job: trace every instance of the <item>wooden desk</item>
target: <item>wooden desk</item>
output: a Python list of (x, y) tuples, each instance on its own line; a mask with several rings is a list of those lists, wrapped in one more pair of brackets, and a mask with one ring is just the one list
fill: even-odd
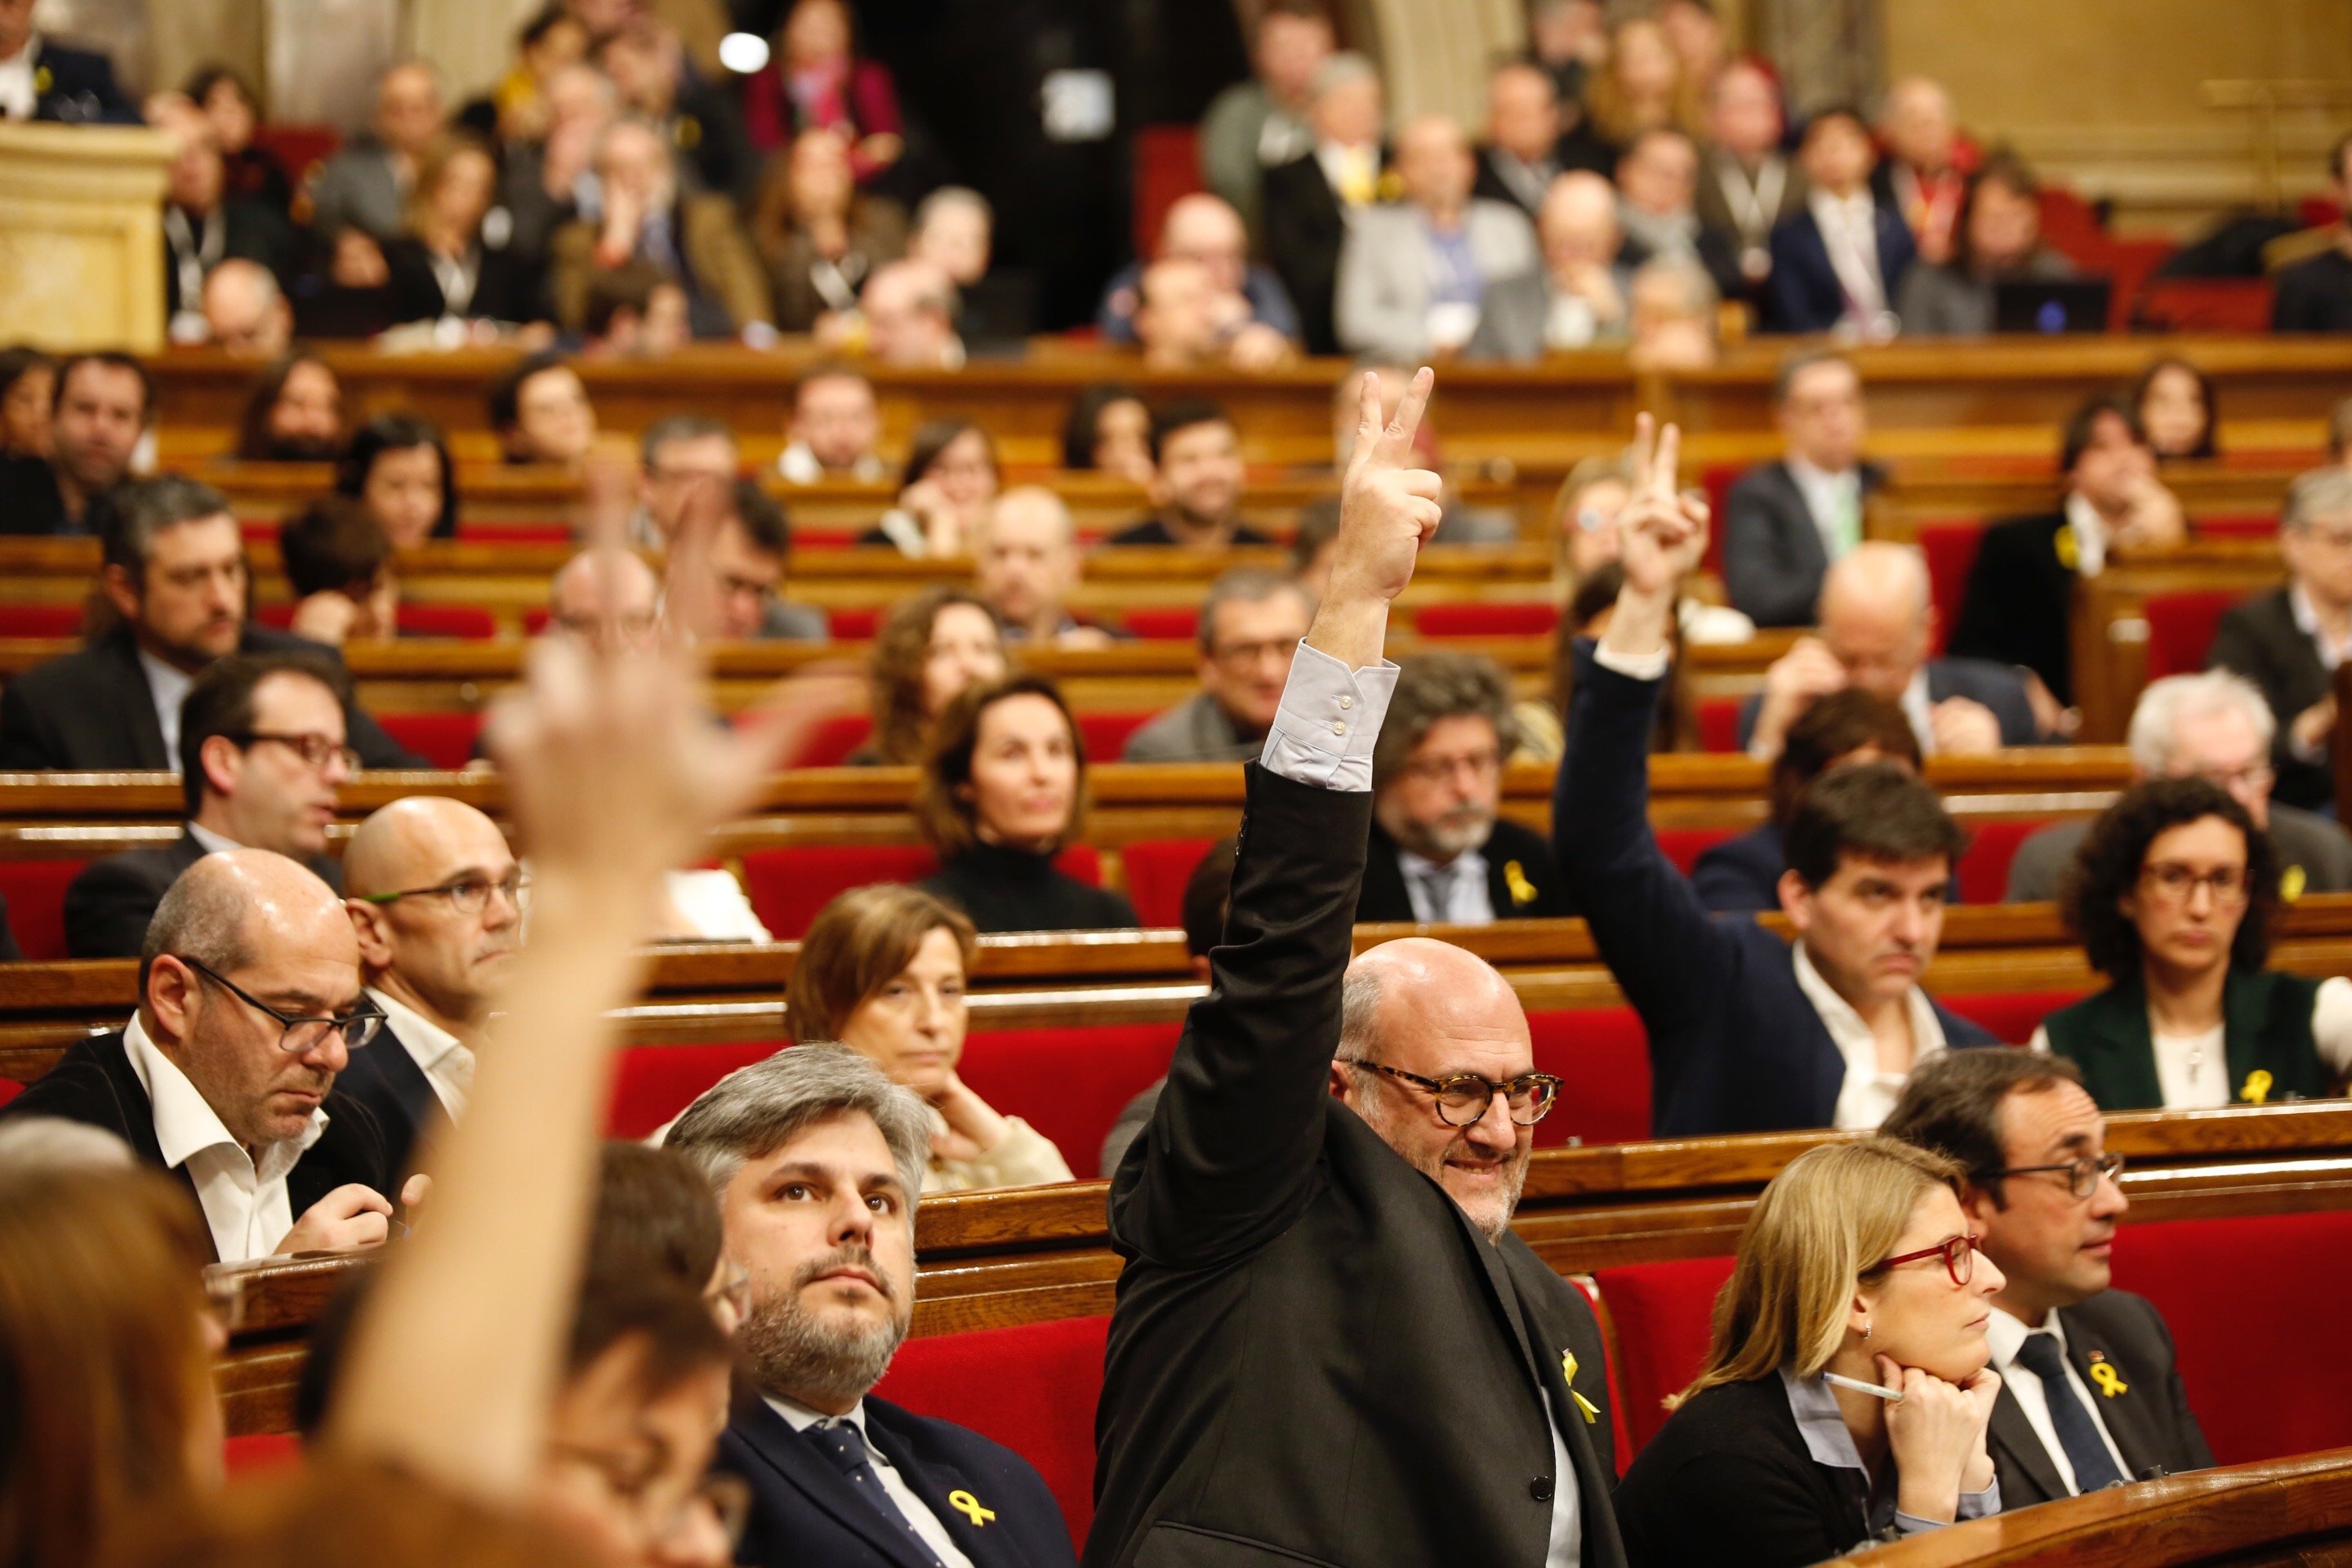
[(2145, 615), (2146, 600), (2155, 594), (2234, 587), (2250, 595), (2283, 582), (2284, 572), (2274, 538), (2198, 542), (2176, 552), (2111, 562), (2098, 577), (2077, 582), (2071, 630), (2076, 704), (2083, 711), (2081, 740), (2106, 744), (2125, 740), (2134, 705), (2147, 683), (2148, 626)]

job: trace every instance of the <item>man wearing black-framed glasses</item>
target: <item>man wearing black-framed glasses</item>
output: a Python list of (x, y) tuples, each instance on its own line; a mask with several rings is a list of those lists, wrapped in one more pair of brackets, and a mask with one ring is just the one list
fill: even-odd
[(2128, 1201), (2119, 1184), (2125, 1161), (2105, 1149), (2105, 1121), (2071, 1060), (2032, 1051), (1986, 1050), (1940, 1056), (1915, 1071), (1881, 1133), (1951, 1155), (1967, 1170), (1962, 1205), (2005, 1279), (1986, 1328), (1994, 1368), (2002, 1379), (1987, 1435), (2005, 1510), (2214, 1464), (2175, 1365), (2172, 1339), (2155, 1306), (2141, 1297), (2111, 1288), (2110, 1258)]
[(219, 1261), (375, 1245), (390, 1234), (395, 1178), (377, 1121), (365, 1107), (336, 1090), (336, 1079), (354, 1054), (371, 1048), (383, 1017), (362, 992), (352, 929), (336, 895), (301, 865), (265, 850), (236, 848), (206, 857), (179, 878), (159, 905), (142, 955), (139, 1010), (121, 1031), (80, 1041), (0, 1115), (44, 1115), (92, 1123), (122, 1138), (142, 1159), (184, 1180), (198, 1202)]

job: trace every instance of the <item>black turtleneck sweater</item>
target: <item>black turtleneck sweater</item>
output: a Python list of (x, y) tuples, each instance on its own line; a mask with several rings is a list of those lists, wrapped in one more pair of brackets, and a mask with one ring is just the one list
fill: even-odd
[(946, 860), (939, 873), (919, 884), (919, 888), (962, 909), (981, 932), (1089, 930), (1132, 928), (1139, 923), (1131, 903), (1122, 895), (1079, 881), (1055, 868), (1052, 857), (998, 845), (977, 844)]

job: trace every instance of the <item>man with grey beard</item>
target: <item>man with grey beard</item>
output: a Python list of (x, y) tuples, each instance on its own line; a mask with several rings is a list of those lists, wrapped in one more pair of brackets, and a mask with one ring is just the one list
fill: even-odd
[(1534, 831), (1499, 816), (1503, 768), (1518, 740), (1508, 678), (1490, 658), (1478, 655), (1434, 651), (1402, 658), (1390, 711), (1373, 754), (1373, 822), (1356, 918), (1360, 922), (1395, 921), (1484, 925), (1498, 920), (1564, 917), (1576, 913), (1560, 885), (1549, 847)]
[(968, 1430), (868, 1396), (908, 1331), (915, 1290), (914, 1213), (930, 1140), (924, 1104), (863, 1058), (834, 1046), (803, 1045), (729, 1075), (689, 1107), (665, 1141), (696, 1163), (711, 1184), (722, 1215), (727, 1257), (750, 1273), (751, 1307), (736, 1337), (745, 1371), (719, 1462), (751, 1483), (755, 1503), (736, 1561), (759, 1565), (824, 1563), (829, 1568), (1028, 1568), (1075, 1563), (1059, 1508), (1045, 1483), (1021, 1457)]

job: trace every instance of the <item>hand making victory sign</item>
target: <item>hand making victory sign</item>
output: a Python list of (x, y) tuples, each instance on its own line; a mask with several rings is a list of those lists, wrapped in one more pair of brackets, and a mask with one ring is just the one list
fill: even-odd
[(1702, 498), (1679, 491), (1676, 483), (1680, 436), (1676, 426), (1656, 426), (1650, 414), (1637, 416), (1633, 464), (1635, 479), (1633, 493), (1617, 520), (1625, 582), (1602, 643), (1610, 652), (1625, 657), (1643, 657), (1665, 648), (1672, 629), (1679, 584), (1703, 560), (1708, 537), (1709, 510)]
[(1441, 477), (1414, 464), (1413, 442), (1433, 386), (1433, 373), (1425, 367), (1415, 373), (1391, 420), (1381, 423), (1378, 377), (1367, 373), (1360, 385), (1360, 420), (1353, 453), (1342, 478), (1340, 522), (1328, 585), (1307, 637), (1306, 644), (1357, 668), (1381, 661), (1389, 605), (1410, 582), (1420, 549), (1434, 534), (1441, 517)]

